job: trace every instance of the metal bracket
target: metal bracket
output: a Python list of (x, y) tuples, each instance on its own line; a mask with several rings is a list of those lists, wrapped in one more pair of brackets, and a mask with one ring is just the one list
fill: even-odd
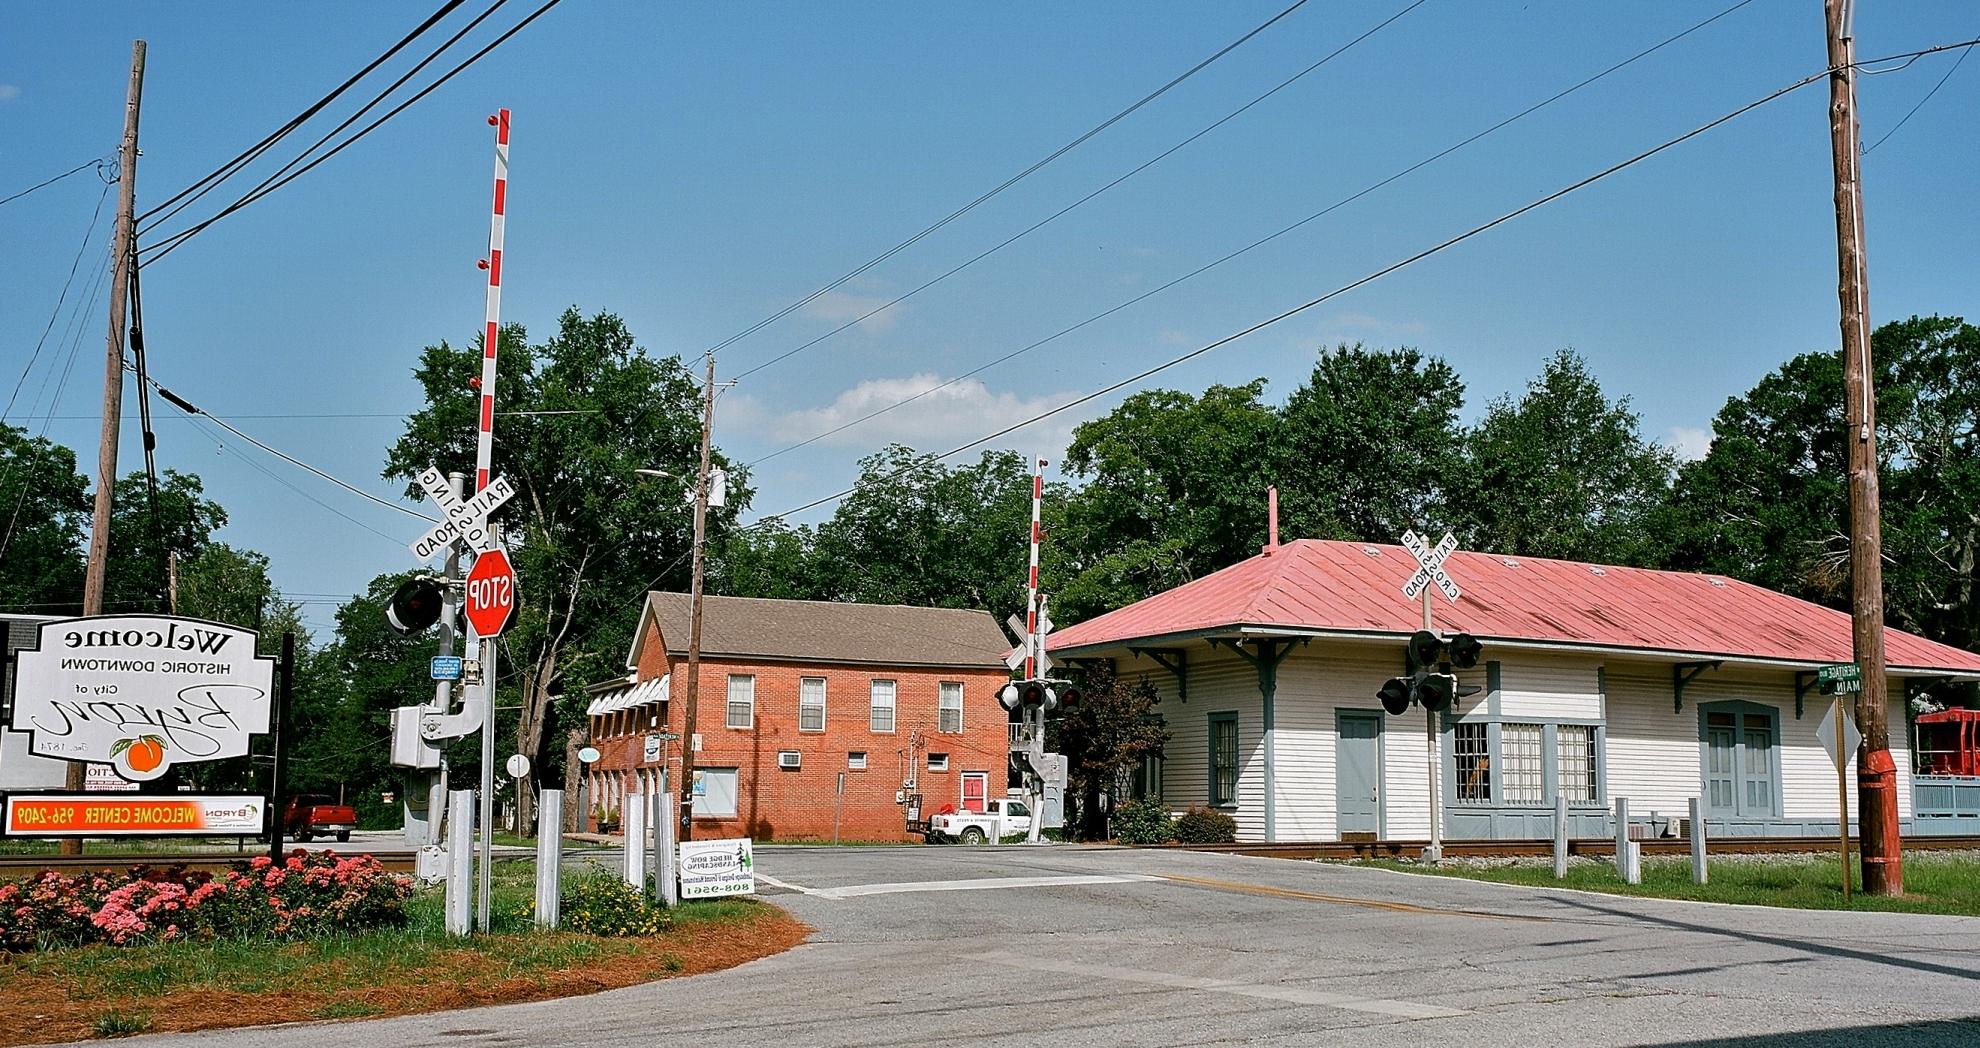
[(1798, 721), (1803, 717), (1805, 696), (1818, 685), (1818, 674), (1814, 671), (1797, 671), (1795, 675), (1795, 717)]
[(465, 694), (460, 710), (452, 714), (428, 713), (420, 718), (420, 733), (422, 738), (430, 742), (462, 737), (480, 729), (487, 719), (490, 689), (478, 687), (461, 689)]
[(1187, 703), (1187, 665), (1186, 650), (1178, 648), (1149, 648), (1129, 647), (1130, 653), (1136, 657), (1147, 656), (1175, 676), (1177, 684), (1177, 697), (1182, 703)]
[(1674, 712), (1681, 713), (1683, 705), (1683, 693), (1686, 686), (1699, 675), (1708, 670), (1716, 670), (1723, 665), (1721, 660), (1678, 663), (1673, 666)]

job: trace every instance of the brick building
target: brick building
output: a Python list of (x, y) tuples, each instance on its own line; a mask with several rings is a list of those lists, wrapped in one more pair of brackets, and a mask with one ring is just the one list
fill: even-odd
[[(705, 596), (697, 714), (695, 836), (749, 836), (758, 839), (830, 839), (836, 813), (844, 840), (907, 840), (904, 794), (920, 794), (925, 815), (947, 806), (972, 807), (1004, 793), (1008, 758), (1007, 716), (994, 692), (1010, 678), (1001, 658), (1011, 645), (986, 611)], [(627, 794), (656, 790), (663, 767), (678, 781), (685, 710), (676, 685), (684, 686), (690, 614), (687, 593), (649, 593), (622, 680), (591, 690), (588, 705), (592, 742), (602, 756), (587, 770), (587, 819), (619, 811)], [(839, 774), (846, 776), (844, 798), (835, 795)]]

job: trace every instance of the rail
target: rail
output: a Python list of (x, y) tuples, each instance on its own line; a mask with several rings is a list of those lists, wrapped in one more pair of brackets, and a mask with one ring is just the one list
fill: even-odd
[[(1428, 840), (1386, 840), (1164, 845), (1159, 848), (1305, 860), (1323, 859), (1419, 858)], [(1710, 838), (1709, 849), (1712, 854), (1769, 854), (1832, 851), (1837, 847), (1835, 837), (1723, 837)], [(1446, 840), (1442, 844), (1445, 858), (1535, 857), (1552, 855), (1553, 841), (1542, 839), (1494, 840)], [(1980, 835), (1935, 835), (1907, 837), (1905, 842), (1907, 849), (1934, 850), (1980, 850)], [(1569, 841), (1569, 855), (1614, 856), (1614, 838), (1577, 838)], [(1689, 839), (1668, 837), (1640, 840), (1641, 850), (1646, 855), (1689, 854)]]

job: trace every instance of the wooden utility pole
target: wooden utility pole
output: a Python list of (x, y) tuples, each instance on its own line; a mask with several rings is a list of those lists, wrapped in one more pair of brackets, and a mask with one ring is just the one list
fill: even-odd
[(1856, 714), (1863, 741), (1858, 763), (1859, 825), (1863, 889), (1866, 894), (1896, 896), (1903, 892), (1896, 770), (1889, 748), (1881, 557), (1879, 487), (1860, 167), (1860, 136), (1855, 103), (1856, 78), (1851, 0), (1824, 0), (1831, 93), (1830, 114), (1838, 244), (1840, 319), (1846, 404), (1853, 639), (1854, 657), (1863, 678)]
[(691, 615), (685, 696), (679, 842), (692, 840), (694, 761), (703, 611), (705, 526), (709, 497), (712, 422), (715, 390), (713, 357), (711, 352), (707, 357), (704, 387), (704, 419), (696, 484), (691, 579)]
[[(85, 616), (102, 614), (113, 493), (116, 476), (124, 370), (126, 311), (133, 256), (135, 175), (138, 152), (139, 121), (146, 48), (144, 40), (134, 40), (123, 135), (120, 151), (119, 200), (112, 251), (112, 274), (101, 435), (91, 538), (88, 553), (82, 611)], [(64, 783), (69, 790), (82, 790), (86, 780), (86, 765), (70, 761)], [(63, 854), (81, 854), (80, 840), (62, 841)]]

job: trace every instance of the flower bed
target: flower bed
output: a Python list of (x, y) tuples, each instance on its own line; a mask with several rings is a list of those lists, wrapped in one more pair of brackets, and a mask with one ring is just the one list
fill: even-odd
[(25, 881), (0, 884), (0, 948), (20, 950), (102, 943), (119, 946), (187, 939), (291, 939), (404, 924), (411, 878), (388, 873), (372, 856), (340, 856), (331, 852), (311, 853), (298, 849), (278, 865), (265, 856), (223, 874), (142, 866), (70, 878), (51, 870)]

